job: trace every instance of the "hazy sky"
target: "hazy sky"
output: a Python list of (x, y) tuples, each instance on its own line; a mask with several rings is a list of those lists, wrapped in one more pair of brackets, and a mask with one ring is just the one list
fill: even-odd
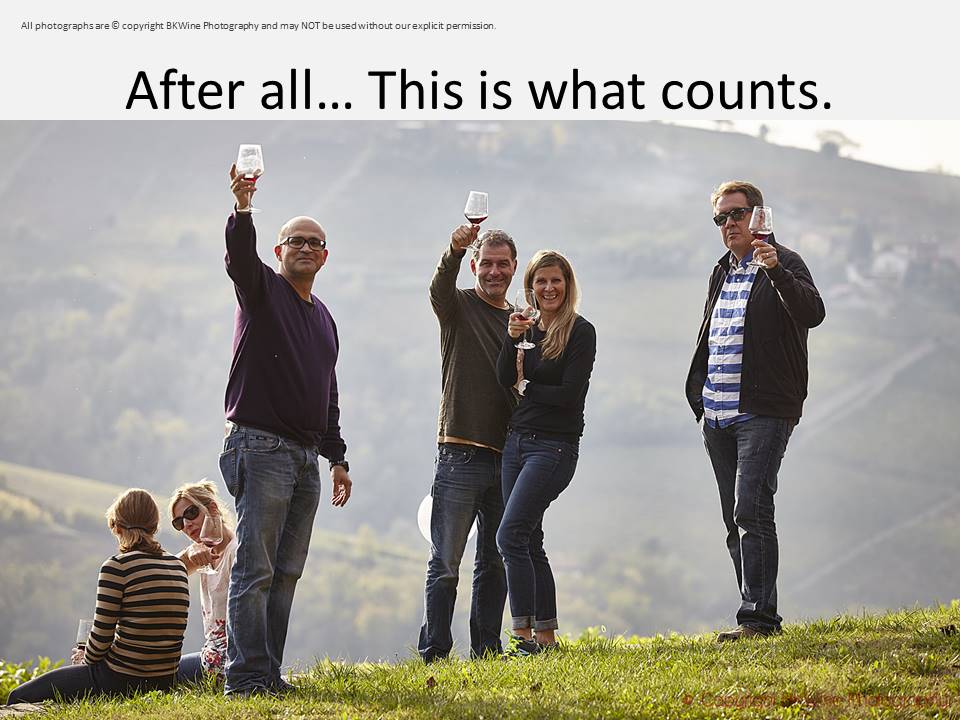
[[(843, 150), (842, 155), (863, 161), (907, 170), (928, 171), (938, 168), (947, 173), (960, 174), (960, 144), (957, 140), (958, 123), (954, 121), (851, 121), (827, 122), (820, 120), (794, 120), (790, 121), (766, 121), (769, 128), (768, 140), (774, 143), (818, 150), (817, 133), (822, 130), (838, 130), (860, 146)], [(733, 130), (753, 135), (757, 133), (762, 121), (733, 120)], [(676, 123), (693, 127), (716, 128), (716, 123), (704, 121)]]

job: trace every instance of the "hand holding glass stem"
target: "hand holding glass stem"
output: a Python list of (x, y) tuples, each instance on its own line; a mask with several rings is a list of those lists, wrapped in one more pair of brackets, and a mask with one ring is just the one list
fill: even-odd
[(767, 250), (772, 248), (765, 239), (773, 232), (773, 212), (770, 206), (754, 206), (749, 226), (749, 230), (755, 239), (752, 244), (754, 248), (753, 257), (747, 266), (769, 269), (773, 266), (768, 265), (760, 255), (769, 254)]
[(517, 294), (515, 306), (517, 312), (510, 318), (510, 325), (523, 323), (523, 339), (515, 345), (518, 349), (525, 350), (536, 348), (535, 344), (527, 340), (527, 331), (540, 319), (540, 314), (535, 293), (532, 289), (520, 289)]

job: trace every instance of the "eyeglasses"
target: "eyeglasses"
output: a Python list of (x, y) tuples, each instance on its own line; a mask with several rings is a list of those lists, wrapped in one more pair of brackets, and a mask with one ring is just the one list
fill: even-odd
[(728, 218), (732, 218), (734, 222), (738, 222), (744, 218), (747, 213), (751, 213), (753, 209), (753, 205), (748, 207), (735, 208), (725, 213), (719, 214), (713, 217), (713, 221), (717, 227), (723, 226), (726, 222)]
[(305, 244), (309, 245), (310, 249), (315, 251), (324, 250), (326, 247), (326, 240), (314, 237), (292, 236), (284, 239), (280, 244), (285, 244), (294, 249), (299, 249), (303, 248)]
[(175, 517), (173, 518), (172, 523), (173, 526), (178, 532), (183, 530), (185, 520), (190, 521), (194, 520), (199, 516), (201, 509), (195, 505), (191, 505), (186, 508), (181, 516)]

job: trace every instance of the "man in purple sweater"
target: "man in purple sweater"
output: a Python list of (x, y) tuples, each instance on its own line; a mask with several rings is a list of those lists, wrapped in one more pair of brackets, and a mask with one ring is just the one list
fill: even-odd
[(228, 643), (225, 693), (232, 696), (288, 691), (280, 671), (294, 589), (303, 571), (320, 494), (319, 454), (329, 460), (334, 506), (344, 506), (352, 493), (345, 444), (340, 435), (338, 396), (335, 368), (339, 345), (335, 323), (325, 305), (312, 293), (314, 278), (328, 258), (324, 229), (311, 217), (295, 217), (282, 226), (274, 251), (280, 266), (277, 272), (260, 261), (256, 249), (256, 234), (250, 211), (255, 182), (238, 175), (234, 165), (229, 173), (236, 206), (226, 225), (226, 271), (233, 282), (237, 299), (232, 361), (225, 400), (228, 433), (219, 462), (225, 485), (236, 502), (238, 548), (230, 582), (227, 621)]

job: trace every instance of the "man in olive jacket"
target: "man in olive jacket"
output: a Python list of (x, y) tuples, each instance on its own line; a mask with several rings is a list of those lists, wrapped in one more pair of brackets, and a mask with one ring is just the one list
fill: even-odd
[(686, 397), (698, 421), (703, 417), (702, 432), (718, 485), (723, 519), (727, 530), (726, 544), (733, 562), (741, 594), (736, 629), (718, 634), (719, 641), (779, 633), (782, 619), (777, 613), (778, 546), (773, 500), (777, 487), (777, 475), (790, 435), (800, 418), (807, 391), (807, 330), (820, 324), (825, 316), (824, 304), (801, 255), (778, 243), (772, 234), (764, 240), (755, 238), (749, 229), (752, 208), (764, 205), (761, 191), (749, 182), (731, 181), (720, 185), (711, 196), (715, 223), (728, 250), (712, 271), (696, 348), (686, 383)]
[[(440, 327), (442, 396), (438, 421), (438, 450), (432, 487), (431, 550), (425, 585), (425, 613), (418, 644), (419, 655), (428, 662), (448, 657), (453, 645), (451, 626), (457, 592), (460, 563), (474, 519), (478, 528), (469, 626), (472, 657), (502, 653), (500, 636), (507, 589), (503, 563), (495, 540), (504, 510), (500, 471), (508, 421), (516, 405), (515, 394), (497, 381), (496, 363), (513, 309), (506, 296), (517, 265), (517, 252), (513, 239), (503, 230), (488, 230), (478, 236), (478, 225), (462, 225), (454, 230), (430, 282), (430, 301)], [(458, 289), (456, 283), (461, 264), (467, 255), (475, 281), (471, 289)]]

